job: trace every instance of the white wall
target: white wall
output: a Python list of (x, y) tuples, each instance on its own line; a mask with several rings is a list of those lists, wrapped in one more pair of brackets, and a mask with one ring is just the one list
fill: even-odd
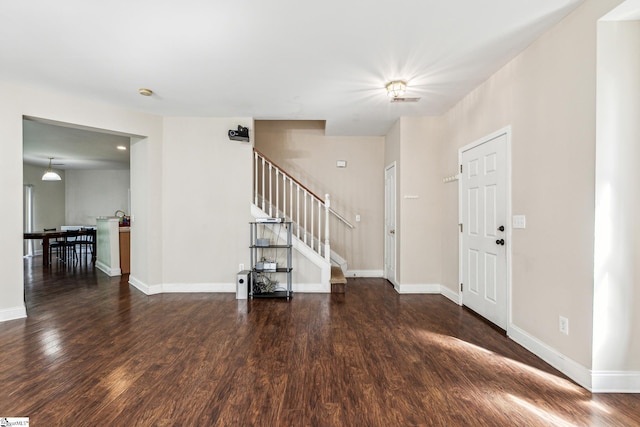
[(128, 214), (128, 196), (130, 185), (130, 170), (67, 170), (65, 178), (65, 198), (66, 202), (65, 221), (67, 225), (96, 225), (96, 217), (103, 216), (114, 216), (116, 210), (122, 210)]
[(65, 189), (66, 175), (64, 170), (55, 170), (62, 177), (62, 181), (42, 181), (42, 176), (44, 172), (45, 168), (27, 164), (23, 164), (23, 174), (24, 184), (29, 184), (33, 186), (33, 190), (34, 230), (41, 231), (45, 228), (57, 228), (59, 231), (61, 226), (65, 224)]
[(640, 21), (616, 21), (598, 23), (598, 129), (596, 151), (595, 285), (594, 302), (594, 312), (593, 369), (599, 372), (631, 370), (640, 371), (640, 291), (640, 228), (636, 223), (640, 215), (640, 198), (637, 193), (640, 186), (640, 172), (637, 165), (640, 155), (640, 41)]

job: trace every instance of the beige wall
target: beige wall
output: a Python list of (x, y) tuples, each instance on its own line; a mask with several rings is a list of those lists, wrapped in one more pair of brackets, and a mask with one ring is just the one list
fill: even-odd
[[(332, 208), (354, 225), (355, 229), (350, 229), (336, 221), (332, 221), (331, 230), (331, 248), (348, 261), (348, 270), (381, 272), (383, 268), (382, 230), (383, 226), (384, 137), (329, 137), (324, 135), (324, 123), (320, 121), (255, 121), (255, 144), (256, 148), (318, 195), (330, 194)], [(347, 168), (336, 168), (336, 160), (346, 160)], [(361, 222), (354, 221), (356, 214), (361, 216)]]
[(596, 151), (596, 172), (595, 269), (593, 368), (598, 371), (640, 370), (640, 267), (640, 228), (636, 223), (640, 215), (640, 198), (637, 193), (640, 186), (640, 173), (637, 166), (640, 155), (640, 123), (638, 119), (640, 110), (640, 21), (615, 21), (598, 23), (598, 129)]
[[(507, 125), (512, 125), (512, 209), (514, 214), (527, 215), (527, 229), (512, 231), (512, 320), (514, 325), (585, 367), (591, 367), (594, 208), (596, 87), (596, 21), (620, 2), (599, 0), (586, 2), (483, 84), (466, 97), (445, 116), (452, 136), (443, 153), (442, 164), (454, 166), (459, 148)], [(558, 319), (561, 314), (570, 320), (570, 335), (562, 335), (558, 329)], [(448, 256), (445, 271), (452, 272), (457, 264), (457, 256)], [(458, 241), (456, 232), (446, 229), (443, 241)], [(448, 286), (457, 283), (456, 277), (448, 276), (442, 281)], [(457, 215), (455, 205), (448, 205), (447, 210), (449, 216)]]
[(407, 255), (400, 264), (401, 278), (402, 285), (439, 285), (442, 277), (442, 257), (441, 244), (442, 216), (443, 212), (441, 204), (443, 186), (442, 182), (443, 174), (440, 163), (440, 152), (444, 139), (444, 127), (441, 119), (428, 117), (418, 118), (403, 117), (400, 121), (401, 142), (400, 149), (401, 166), (398, 170), (401, 184), (397, 196), (399, 206), (401, 230), (400, 252)]
[(163, 190), (163, 285), (165, 289), (177, 290), (188, 288), (196, 291), (199, 286), (204, 290), (235, 291), (235, 276), (241, 263), (249, 266), (249, 231), (252, 173), (252, 148), (250, 144), (228, 140), (227, 131), (236, 128), (238, 124), (252, 128), (251, 118), (164, 118), (164, 125), (162, 186)]
[[(402, 251), (400, 280), (405, 284), (419, 279), (418, 270), (410, 274), (407, 269), (424, 261), (419, 253), (406, 251), (417, 246), (406, 242), (408, 224), (418, 225), (424, 217), (424, 207), (406, 212), (411, 203), (402, 199), (414, 182), (430, 183), (431, 202), (441, 208), (430, 228), (439, 228), (442, 265), (439, 279), (436, 264), (429, 269), (449, 293), (458, 293), (458, 213), (457, 186), (442, 183), (442, 178), (457, 173), (458, 149), (507, 126), (512, 128), (512, 214), (526, 215), (527, 229), (512, 230), (512, 326), (536, 342), (587, 369), (592, 367), (594, 222), (596, 111), (596, 21), (618, 4), (619, 0), (602, 1), (588, 0), (586, 2), (467, 96), (442, 117), (424, 122), (420, 119), (401, 119), (387, 138), (386, 163), (392, 160), (399, 149), (401, 220)], [(405, 165), (407, 159), (418, 159), (428, 165), (432, 156), (437, 159), (433, 165), (437, 170)], [(560, 314), (570, 320), (570, 335), (560, 334), (558, 326)], [(404, 147), (412, 147), (419, 156), (404, 156)], [(411, 142), (418, 135), (424, 146)]]
[(441, 117), (403, 117), (395, 123), (386, 136), (384, 165), (396, 164), (396, 242), (397, 250), (396, 289), (400, 292), (407, 292), (425, 290), (427, 286), (439, 286), (442, 279), (442, 270), (441, 225), (443, 220), (442, 199), (442, 171), (440, 150), (445, 139), (445, 126)]

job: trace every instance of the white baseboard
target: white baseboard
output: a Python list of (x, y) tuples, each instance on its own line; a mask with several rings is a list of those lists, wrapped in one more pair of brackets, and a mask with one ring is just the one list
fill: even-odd
[(441, 285), (437, 284), (397, 284), (393, 286), (399, 294), (441, 294)]
[(640, 393), (640, 372), (636, 371), (593, 371), (583, 366), (577, 362), (567, 357), (514, 325), (510, 325), (508, 329), (508, 334), (510, 338), (548, 363), (552, 366), (557, 369), (580, 385), (593, 393)]
[(587, 368), (567, 357), (531, 335), (514, 325), (510, 324), (507, 331), (508, 337), (539, 357), (586, 389), (592, 390), (592, 378), (591, 371)]
[(311, 284), (296, 284), (292, 285), (292, 289), (294, 293), (330, 293), (331, 291), (330, 285), (324, 285), (319, 283)]
[(401, 294), (440, 294), (459, 305), (460, 303), (460, 294), (440, 284), (402, 284), (392, 283), (396, 291)]
[(109, 276), (113, 277), (114, 276), (119, 276), (122, 274), (120, 268), (114, 269), (104, 263), (100, 261), (96, 261), (96, 268), (97, 268)]
[(27, 317), (26, 308), (23, 303), (23, 305), (0, 310), (0, 322), (3, 322)]
[(233, 283), (166, 283), (161, 285), (162, 293), (232, 293), (236, 294), (236, 285)]
[(382, 270), (347, 270), (347, 273), (345, 275), (346, 278), (360, 277), (367, 278), (382, 278), (384, 274)]
[(148, 285), (131, 275), (129, 277), (129, 284), (145, 294), (146, 295), (153, 295), (162, 293), (162, 285)]
[(636, 371), (592, 371), (592, 384), (591, 391), (594, 393), (640, 393), (640, 372)]
[(153, 295), (165, 293), (236, 293), (236, 285), (233, 283), (173, 283), (153, 285), (148, 285), (136, 278), (130, 275), (129, 280), (129, 284), (147, 295)]
[(443, 285), (441, 285), (441, 294), (456, 304), (459, 305), (461, 304), (461, 300), (459, 292), (456, 292), (447, 287)]
[[(131, 275), (129, 278), (129, 284), (147, 295), (152, 295), (166, 293), (236, 293), (236, 283), (194, 283), (188, 284), (174, 283), (154, 285), (147, 285)], [(316, 284), (298, 284), (293, 286), (293, 293), (330, 293), (330, 285), (323, 285), (318, 283)]]

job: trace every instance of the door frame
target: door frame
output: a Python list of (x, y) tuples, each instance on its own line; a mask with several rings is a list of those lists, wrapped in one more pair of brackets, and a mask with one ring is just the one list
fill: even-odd
[[(458, 151), (458, 172), (462, 164), (462, 157), (463, 153), (499, 137), (505, 135), (506, 137), (505, 149), (506, 169), (506, 178), (505, 199), (506, 207), (505, 238), (507, 242), (506, 249), (506, 284), (507, 336), (512, 326), (512, 166), (511, 145), (512, 133), (511, 126), (509, 125), (460, 148)], [(463, 275), (463, 240), (464, 234), (458, 228), (458, 244), (459, 254), (458, 258), (459, 270), (458, 283), (461, 283)], [(459, 172), (458, 189), (458, 223), (462, 224), (463, 213), (462, 173)], [(464, 295), (458, 287), (459, 301), (459, 305), (464, 305)]]
[[(398, 290), (397, 280), (398, 268), (397, 255), (397, 244), (398, 240), (397, 225), (398, 220), (397, 215), (397, 162), (395, 161), (385, 167), (385, 172), (384, 176), (385, 182), (385, 194), (384, 201), (385, 205), (384, 224), (384, 231), (383, 229), (384, 237), (384, 263), (383, 267), (384, 274), (384, 278), (388, 280)], [(387, 197), (386, 184), (387, 172), (393, 168), (394, 180), (394, 199), (391, 201), (394, 214), (394, 226), (396, 231), (395, 233), (393, 249), (394, 255), (394, 277), (390, 278), (388, 273), (387, 266), (387, 214), (386, 216), (388, 202)]]

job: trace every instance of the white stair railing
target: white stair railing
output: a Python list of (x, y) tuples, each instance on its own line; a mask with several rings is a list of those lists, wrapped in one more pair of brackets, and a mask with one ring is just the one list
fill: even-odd
[(322, 199), (294, 178), (277, 166), (258, 151), (254, 149), (254, 204), (260, 208), (271, 217), (283, 217), (292, 222), (294, 227), (292, 231), (295, 236), (328, 261), (331, 257), (329, 215), (333, 215), (352, 229), (354, 227), (330, 208), (329, 193)]

